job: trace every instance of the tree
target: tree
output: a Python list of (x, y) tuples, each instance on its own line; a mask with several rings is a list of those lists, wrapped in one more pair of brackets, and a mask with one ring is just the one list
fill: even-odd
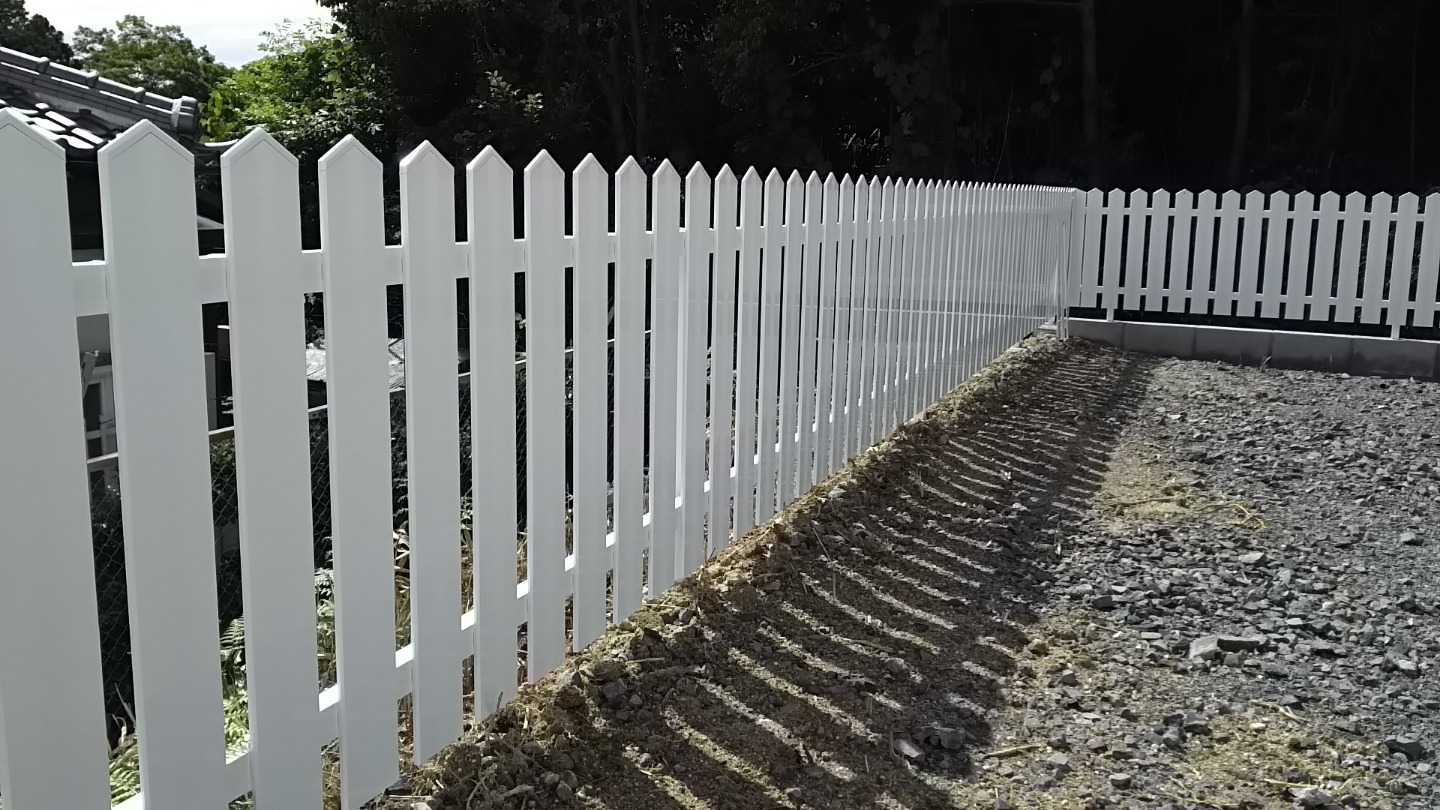
[(115, 81), (143, 88), (162, 95), (195, 97), (203, 104), (208, 98), (213, 87), (231, 72), (219, 63), (206, 47), (195, 45), (178, 26), (156, 26), (139, 16), (127, 15), (112, 28), (93, 29), (82, 26), (75, 31), (74, 48), (79, 65)]
[(23, 52), (33, 56), (44, 57), (67, 63), (73, 56), (73, 52), (60, 31), (53, 27), (45, 17), (37, 14), (27, 14), (23, 0), (0, 0), (0, 46)]
[(372, 65), (359, 54), (348, 37), (330, 32), (322, 23), (314, 22), (301, 26), (286, 25), (273, 32), (264, 33), (260, 50), (265, 56), (238, 69), (214, 86), (203, 109), (203, 127), (207, 138), (219, 141), (237, 139), (256, 126), (263, 128), (309, 165), (347, 134), (354, 134), (382, 156), (391, 149), (389, 124), (394, 108), (387, 88), (379, 82)]

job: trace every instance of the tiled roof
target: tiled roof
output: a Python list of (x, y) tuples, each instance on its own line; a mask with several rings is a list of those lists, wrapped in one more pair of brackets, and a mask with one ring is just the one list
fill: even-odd
[(70, 111), (68, 115), (57, 111), (49, 103), (37, 101), (27, 91), (0, 78), (0, 109), (10, 108), (27, 119), (31, 126), (72, 153), (92, 152), (123, 132), (123, 127), (118, 127), (87, 111)]
[(151, 120), (172, 134), (193, 138), (199, 134), (198, 101), (188, 97), (172, 99), (102, 78), (92, 72), (82, 71), (12, 50), (0, 48), (0, 108), (11, 108), (27, 118), (35, 129), (63, 146), (71, 154), (89, 154), (139, 120)]

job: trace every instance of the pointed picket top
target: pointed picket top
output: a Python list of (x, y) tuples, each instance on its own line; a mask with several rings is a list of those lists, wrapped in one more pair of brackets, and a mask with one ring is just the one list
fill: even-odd
[(299, 160), (278, 141), (261, 127), (256, 127), (222, 153), (220, 161), (222, 170), (231, 169), (242, 163), (247, 166), (260, 163), (266, 160), (278, 160), (298, 167)]
[(583, 158), (574, 171), (574, 178), (577, 183), (584, 181), (608, 183), (608, 174), (603, 166), (593, 153), (589, 153)]
[(1413, 205), (1418, 204), (1419, 197), (1411, 192), (1405, 192), (1398, 197), (1399, 205)]
[(1235, 190), (1228, 190), (1221, 195), (1221, 200), (1223, 204), (1237, 208), (1242, 198), (1239, 192)]
[(1332, 191), (1327, 191), (1320, 196), (1320, 200), (1323, 207), (1328, 201), (1338, 206), (1339, 200), (1341, 199), (1339, 193)]
[(1277, 191), (1270, 194), (1270, 206), (1272, 210), (1287, 211), (1290, 209), (1290, 195), (1284, 191)]
[(1314, 211), (1314, 194), (1309, 191), (1303, 191), (1296, 194), (1293, 199), (1293, 208), (1297, 211)]
[(1388, 193), (1384, 192), (1380, 192), (1371, 197), (1371, 212), (1389, 214), (1393, 212), (1393, 197)]
[[(412, 171), (433, 171), (453, 176), (454, 168), (450, 162), (430, 141), (426, 140), (408, 154), (401, 160), (399, 168), (402, 174)], [(426, 166), (434, 167), (421, 169), (417, 168)]]
[(1193, 199), (1193, 194), (1190, 190), (1182, 190), (1175, 192), (1174, 199), (1177, 203), (1182, 200), (1189, 200)]
[(844, 174), (840, 180), (839, 189), (842, 201), (852, 199), (854, 194), (855, 188), (854, 182), (848, 174)]
[[(64, 158), (64, 150), (58, 143), (45, 137), (37, 130), (29, 125), (26, 119), (13, 110), (0, 108), (0, 143), (24, 143), (18, 139), (21, 137), (45, 150), (53, 157)], [(17, 152), (22, 147), (10, 147)]]
[(630, 178), (638, 177), (640, 182), (643, 184), (645, 180), (645, 173), (643, 169), (633, 156), (627, 158), (616, 173), (616, 179), (618, 184), (626, 184), (635, 182)]
[(557, 177), (563, 179), (564, 171), (549, 153), (545, 150), (541, 150), (527, 165), (524, 170), (524, 174), (527, 180), (531, 178), (541, 179), (545, 177)]
[[(757, 169), (753, 166), (750, 166), (742, 177), (741, 182), (748, 185), (754, 182), (761, 182), (761, 176)], [(772, 169), (772, 174), (776, 174), (775, 173)]]
[(1266, 196), (1265, 193), (1257, 189), (1253, 189), (1244, 196), (1246, 210), (1264, 210)]
[(715, 181), (718, 185), (727, 181), (731, 182), (738, 183), (738, 179), (728, 164), (724, 164), (715, 177)]
[(338, 143), (324, 154), (318, 161), (319, 168), (322, 172), (333, 166), (337, 167), (346, 163), (358, 162), (367, 166), (382, 167), (381, 161), (357, 138), (353, 135), (347, 135)]
[(784, 178), (777, 168), (772, 168), (765, 176), (765, 181), (767, 185), (772, 182), (784, 183)]
[(702, 182), (709, 183), (711, 178), (700, 161), (696, 161), (685, 177), (687, 183)]
[(894, 181), (892, 177), (886, 176), (883, 181), (883, 189), (887, 192), (894, 188)]
[(512, 169), (494, 147), (487, 145), (466, 167), (467, 172), (473, 176), (486, 178), (504, 176), (508, 177), (513, 175)]
[(663, 160), (654, 173), (654, 178), (658, 181), (662, 178), (679, 180), (680, 176), (678, 172), (669, 160)]
[(121, 135), (102, 147), (97, 153), (99, 160), (103, 162), (116, 160), (133, 147), (153, 141), (157, 144), (167, 147), (170, 153), (193, 167), (194, 161), (194, 154), (168, 135), (156, 124), (148, 120), (142, 120), (128, 128)]

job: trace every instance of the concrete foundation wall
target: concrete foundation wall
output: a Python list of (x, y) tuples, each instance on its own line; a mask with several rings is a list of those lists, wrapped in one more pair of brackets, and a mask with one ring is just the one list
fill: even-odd
[(1187, 359), (1223, 361), (1233, 364), (1324, 371), (1372, 376), (1407, 377), (1430, 380), (1440, 379), (1440, 342), (1219, 327), (1094, 320), (1070, 318), (1067, 324), (1071, 335), (1136, 352)]

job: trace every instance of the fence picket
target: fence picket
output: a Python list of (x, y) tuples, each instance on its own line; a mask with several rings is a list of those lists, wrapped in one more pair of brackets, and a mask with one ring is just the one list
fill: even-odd
[(1237, 264), (1239, 253), (1239, 227), (1241, 220), (1242, 197), (1238, 192), (1228, 191), (1221, 195), (1215, 268), (1211, 288), (1213, 305), (1212, 314), (1229, 317), (1234, 314), (1237, 297)]
[(414, 653), (413, 682), (414, 759), (421, 764), (459, 737), (462, 730), (461, 636), (458, 623), (460, 546), (460, 479), (456, 284), (450, 263), (454, 255), (454, 228), (450, 217), (455, 207), (453, 166), (427, 141), (400, 163), (404, 324), (406, 339), (406, 400), (408, 487), (409, 592)]
[[(1331, 191), (1321, 196), (1319, 212), (1311, 297), (1312, 301), (1310, 319), (1331, 320), (1333, 311), (1331, 307), (1335, 300), (1336, 266), (1340, 215), (1339, 211), (1340, 197)], [(1318, 319), (1316, 313), (1316, 306), (1320, 307)]]
[(833, 381), (836, 345), (835, 341), (837, 262), (840, 240), (839, 187), (836, 177), (832, 172), (825, 179), (822, 187), (823, 201), (819, 253), (818, 331), (816, 369), (813, 397), (815, 401), (814, 453), (811, 465), (811, 484), (818, 484), (828, 476), (834, 422)]
[(609, 324), (609, 224), (608, 175), (593, 154), (585, 157), (573, 174), (572, 217), (575, 240), (573, 288), (573, 387), (572, 448), (573, 458), (572, 539), (576, 561), (572, 619), (572, 649), (578, 652), (593, 643), (605, 631), (607, 578), (609, 560), (606, 538), (608, 526), (609, 376), (609, 345), (606, 338)]
[(891, 400), (894, 390), (895, 353), (895, 330), (897, 321), (895, 317), (896, 283), (893, 264), (897, 188), (892, 178), (886, 178), (882, 186), (882, 223), (879, 259), (879, 283), (877, 294), (880, 311), (877, 320), (877, 351), (875, 387), (875, 403), (872, 415), (872, 443), (877, 443), (891, 432), (890, 415), (892, 411)]
[(655, 257), (652, 266), (651, 390), (650, 395), (651, 422), (649, 471), (650, 489), (651, 541), (648, 574), (648, 592), (653, 597), (668, 589), (676, 580), (680, 522), (676, 506), (679, 484), (679, 412), (683, 334), (682, 329), (685, 302), (682, 296), (685, 268), (680, 227), (680, 176), (668, 160), (662, 162), (654, 174), (652, 208)]
[(119, 471), (126, 499), (123, 519), (141, 775), (148, 809), (221, 808), (228, 803), (222, 794), (224, 743), (222, 731), (217, 600), (214, 546), (195, 539), (213, 536), (200, 302), (191, 274), (196, 251), (193, 155), (148, 121), (135, 125), (99, 151), (102, 223), (106, 239), (106, 280), (114, 361)]
[(376, 495), (390, 490), (390, 439), (381, 163), (350, 136), (321, 158), (319, 171), (325, 305), (327, 390), (334, 554), (338, 682), (345, 697), (340, 708), (341, 803), (344, 810), (355, 810), (398, 779), (398, 752), (393, 689), (395, 638), (392, 513), (390, 500)]
[(1267, 215), (1267, 229), (1264, 259), (1263, 290), (1260, 297), (1260, 316), (1266, 318), (1279, 318), (1283, 298), (1282, 292), (1285, 276), (1284, 260), (1287, 253), (1287, 233), (1290, 220), (1290, 196), (1285, 192), (1275, 192), (1271, 196)]
[(1366, 198), (1358, 192), (1353, 192), (1344, 198), (1343, 212), (1341, 218), (1341, 249), (1336, 290), (1334, 321), (1342, 323), (1355, 322), (1360, 280), (1359, 276), (1364, 223), (1367, 217)]
[(712, 180), (697, 162), (686, 177), (685, 222), (685, 270), (683, 278), (683, 293), (679, 446), (682, 496), (681, 525), (677, 578), (683, 578), (696, 570), (704, 559), (705, 534), (708, 500), (705, 491), (708, 429), (706, 388), (710, 359), (708, 350), (713, 233), (710, 228)]
[(849, 439), (847, 425), (851, 409), (848, 404), (849, 383), (852, 370), (850, 351), (852, 343), (850, 329), (852, 297), (855, 220), (855, 183), (847, 174), (842, 177), (839, 189), (839, 217), (835, 280), (833, 375), (831, 379), (831, 425), (828, 456), (824, 467), (827, 477), (839, 469), (849, 458), (846, 452)]
[(812, 172), (805, 186), (804, 242), (801, 277), (802, 285), (799, 386), (799, 436), (797, 497), (816, 485), (815, 472), (818, 397), (817, 390), (818, 361), (817, 356), (820, 322), (822, 260), (823, 212), (822, 182), (818, 174)]
[(852, 366), (847, 391), (847, 407), (845, 460), (856, 458), (871, 445), (862, 424), (870, 409), (868, 388), (873, 360), (874, 286), (873, 265), (872, 212), (873, 198), (878, 198), (878, 187), (873, 181), (862, 176), (857, 180), (854, 253), (852, 276), (852, 344), (850, 349)]
[(303, 299), (298, 281), (301, 255), (298, 161), (264, 131), (256, 128), (220, 157), (224, 211), (235, 438), (239, 541), (244, 576), (241, 583), (245, 617), (246, 683), (251, 753), (248, 766), (255, 803), (261, 810), (318, 805), (321, 800), (320, 759), (311, 731), (316, 703), (316, 631), (311, 530), (309, 423), (305, 372)]
[(1265, 194), (1257, 189), (1245, 194), (1243, 210), (1237, 224), (1237, 233), (1240, 240), (1234, 298), (1236, 315), (1243, 317), (1255, 317), (1258, 300), (1259, 269), (1265, 224), (1268, 217)]
[[(110, 806), (94, 560), (82, 433), (83, 415), (77, 382), (80, 352), (76, 334), (64, 152), (12, 110), (0, 110), (0, 243), (6, 246), (6, 261), (0, 265), (0, 342), (21, 349), (6, 354), (6, 382), (0, 386), (0, 412), (7, 415), (0, 427), (0, 553), (0, 616), (9, 617), (0, 647), (0, 779), (8, 810), (37, 810), (54, 807), (94, 810)], [(19, 621), (22, 616), (43, 617), (43, 621)]]
[(565, 654), (565, 605), (570, 587), (565, 568), (566, 546), (566, 406), (565, 307), (564, 194), (564, 172), (549, 154), (542, 150), (525, 169), (525, 237), (527, 245), (525, 276), (525, 379), (527, 474), (526, 538), (529, 591), (527, 626), (527, 680), (537, 682), (561, 663)]
[(1393, 198), (1388, 193), (1379, 193), (1370, 198), (1370, 211), (1368, 219), (1368, 235), (1360, 265), (1364, 270), (1360, 321), (1369, 324), (1380, 323), (1391, 267), (1391, 257), (1389, 253)]
[(803, 414), (799, 391), (802, 323), (804, 319), (804, 277), (802, 255), (805, 229), (802, 217), (804, 202), (804, 183), (798, 171), (793, 171), (785, 184), (785, 237), (782, 291), (782, 331), (779, 388), (779, 455), (777, 505), (780, 510), (786, 508), (803, 488), (799, 471), (799, 449), (803, 432), (801, 428)]
[(1172, 202), (1172, 215), (1173, 229), (1170, 250), (1169, 267), (1165, 289), (1165, 312), (1184, 312), (1192, 292), (1189, 279), (1191, 264), (1191, 238), (1193, 227), (1194, 195), (1189, 190), (1181, 190), (1174, 195)]
[(475, 715), (482, 719), (498, 709), (516, 690), (515, 592), (518, 526), (516, 391), (515, 270), (509, 262), (515, 227), (513, 171), (492, 147), (487, 147), (466, 169), (469, 252), (471, 400), (473, 586), (475, 603)]
[(621, 623), (640, 607), (642, 597), (644, 538), (642, 522), (645, 496), (644, 451), (645, 447), (646, 357), (646, 212), (647, 200), (646, 177), (638, 162), (629, 157), (616, 174), (616, 230), (618, 243), (615, 269), (614, 488), (614, 518), (616, 542), (616, 562), (612, 579), (614, 620)]
[(734, 537), (738, 541), (757, 524), (757, 468), (770, 453), (763, 443), (757, 448), (756, 416), (760, 400), (757, 394), (761, 346), (761, 251), (767, 235), (761, 229), (763, 186), (758, 172), (752, 167), (745, 174), (741, 182), (738, 285), (737, 374), (735, 405), (736, 480), (734, 518)]
[[(785, 227), (783, 219), (784, 199), (784, 183), (778, 171), (772, 169), (763, 184), (763, 250), (761, 271), (759, 352), (760, 356), (757, 442), (759, 447), (759, 460), (756, 517), (757, 523), (765, 523), (775, 514), (779, 496), (777, 487), (781, 450), (779, 445), (783, 431), (779, 429), (782, 355), (787, 344), (782, 340), (783, 291)], [(746, 213), (755, 216), (747, 206)]]
[(1174, 218), (1170, 192), (1160, 189), (1152, 195), (1149, 223), (1148, 250), (1145, 269), (1144, 298), (1143, 308), (1147, 311), (1163, 311), (1163, 304), (1169, 231)]
[(1407, 325), (1411, 307), (1411, 286), (1414, 268), (1418, 212), (1418, 198), (1413, 193), (1406, 193), (1397, 198), (1397, 215), (1392, 266), (1390, 273), (1386, 319), (1392, 328), (1392, 336), (1399, 337), (1399, 330)]
[(734, 446), (734, 408), (735, 382), (736, 300), (738, 235), (736, 231), (737, 204), (737, 180), (728, 166), (723, 166), (715, 180), (713, 251), (710, 299), (711, 353), (709, 391), (709, 534), (708, 555), (713, 556), (729, 544), (733, 512), (731, 475)]
[(1292, 201), (1292, 211), (1293, 225), (1291, 231), (1290, 250), (1286, 258), (1285, 271), (1285, 296), (1284, 317), (1288, 319), (1303, 319), (1305, 314), (1305, 303), (1309, 293), (1307, 286), (1310, 274), (1311, 243), (1315, 232), (1315, 208), (1313, 195), (1307, 191), (1296, 194)]
[(1419, 268), (1417, 275), (1417, 289), (1413, 323), (1416, 328), (1433, 328), (1436, 323), (1436, 316), (1440, 311), (1440, 193), (1432, 193), (1425, 198), (1425, 218)]

